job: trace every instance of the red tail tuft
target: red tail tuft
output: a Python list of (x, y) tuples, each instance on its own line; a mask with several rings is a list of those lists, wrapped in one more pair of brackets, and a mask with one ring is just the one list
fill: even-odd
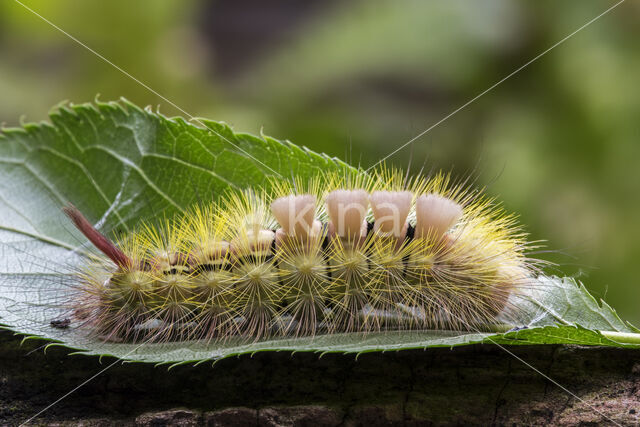
[(120, 267), (130, 267), (132, 264), (130, 258), (128, 257), (108, 239), (91, 225), (91, 224), (78, 209), (71, 205), (70, 205), (63, 208), (63, 212), (70, 218), (78, 230), (82, 232), (87, 238), (97, 248), (113, 261), (117, 265)]

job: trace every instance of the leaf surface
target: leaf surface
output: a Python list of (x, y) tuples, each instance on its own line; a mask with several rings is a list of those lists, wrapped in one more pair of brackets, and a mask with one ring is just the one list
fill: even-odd
[(70, 273), (92, 249), (61, 213), (60, 207), (71, 201), (106, 233), (130, 230), (139, 221), (170, 217), (199, 201), (215, 199), (231, 188), (238, 189), (266, 185), (268, 176), (311, 176), (322, 171), (335, 170), (356, 173), (355, 169), (342, 162), (283, 141), (234, 132), (225, 124), (202, 120), (198, 127), (178, 118), (168, 118), (124, 101), (119, 102), (63, 106), (51, 113), (51, 123), (27, 124), (17, 129), (4, 129), (0, 135), (0, 263), (0, 322), (9, 329), (28, 336), (44, 338), (87, 354), (112, 355), (123, 359), (159, 363), (178, 363), (218, 359), (233, 355), (263, 351), (361, 352), (478, 344), (565, 344), (627, 346), (598, 331), (618, 332), (616, 339), (639, 331), (621, 320), (609, 305), (598, 303), (583, 286), (570, 279), (540, 277), (516, 303), (520, 309), (524, 329), (507, 332), (393, 331), (366, 334), (342, 334), (293, 339), (289, 338), (257, 342), (230, 341), (224, 344), (193, 342), (146, 344), (107, 343), (88, 337), (81, 327), (55, 328), (49, 323), (66, 315), (60, 303), (68, 294), (72, 281)]

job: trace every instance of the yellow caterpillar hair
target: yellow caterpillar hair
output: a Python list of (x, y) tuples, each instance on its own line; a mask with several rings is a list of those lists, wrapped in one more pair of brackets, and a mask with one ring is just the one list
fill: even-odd
[(268, 191), (256, 189), (230, 193), (216, 203), (192, 207), (187, 214), (154, 227), (142, 224), (137, 231), (112, 242), (97, 231), (74, 206), (64, 209), (79, 230), (105, 255), (83, 267), (72, 302), (74, 316), (89, 332), (105, 340), (126, 341), (225, 340), (235, 336), (253, 340), (282, 336), (302, 336), (348, 332), (371, 332), (393, 329), (441, 329), (474, 330), (495, 322), (498, 317), (518, 316), (513, 301), (535, 273), (537, 264), (527, 258), (526, 252), (530, 247), (514, 218), (480, 193), (451, 183), (448, 175), (408, 179), (401, 172), (383, 169), (373, 174), (323, 174), (307, 181), (298, 178), (271, 180)]

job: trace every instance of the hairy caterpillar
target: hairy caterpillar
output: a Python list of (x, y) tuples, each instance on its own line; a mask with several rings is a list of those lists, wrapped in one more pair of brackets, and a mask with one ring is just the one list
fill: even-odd
[(165, 220), (159, 227), (143, 223), (137, 231), (117, 238), (115, 243), (98, 232), (74, 206), (65, 207), (65, 213), (103, 255), (84, 266), (76, 275), (77, 282), (70, 306), (74, 317), (88, 331), (105, 340), (129, 342), (191, 340), (217, 341), (237, 337), (253, 340), (282, 336), (302, 336), (346, 332), (371, 332), (393, 329), (441, 329), (474, 330), (496, 321), (497, 316), (516, 316), (517, 310), (510, 301), (530, 282), (538, 264), (525, 255), (531, 246), (515, 220), (479, 191), (452, 184), (447, 174), (409, 179), (400, 172), (382, 168), (373, 174), (322, 174), (312, 179), (272, 179), (266, 190), (254, 188), (227, 194), (216, 203), (194, 206), (182, 217)]

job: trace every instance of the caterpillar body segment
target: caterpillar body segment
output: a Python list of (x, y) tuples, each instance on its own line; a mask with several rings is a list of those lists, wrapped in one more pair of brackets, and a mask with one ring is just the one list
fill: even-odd
[(75, 316), (87, 331), (106, 340), (131, 342), (191, 340), (220, 341), (235, 337), (255, 340), (283, 336), (305, 336), (350, 332), (371, 332), (394, 329), (441, 329), (474, 330), (495, 322), (498, 316), (517, 316), (511, 301), (529, 282), (537, 265), (526, 257), (527, 243), (513, 217), (505, 215), (495, 202), (482, 197), (478, 192), (451, 185), (447, 175), (408, 179), (400, 172), (383, 170), (374, 175), (324, 175), (305, 182), (299, 179), (271, 181), (269, 191), (253, 190), (230, 193), (219, 202), (193, 208), (182, 217), (165, 222), (158, 227), (142, 224), (137, 231), (112, 242), (92, 227), (77, 209), (68, 206), (65, 211), (79, 229), (105, 256), (81, 269), (72, 301)]

